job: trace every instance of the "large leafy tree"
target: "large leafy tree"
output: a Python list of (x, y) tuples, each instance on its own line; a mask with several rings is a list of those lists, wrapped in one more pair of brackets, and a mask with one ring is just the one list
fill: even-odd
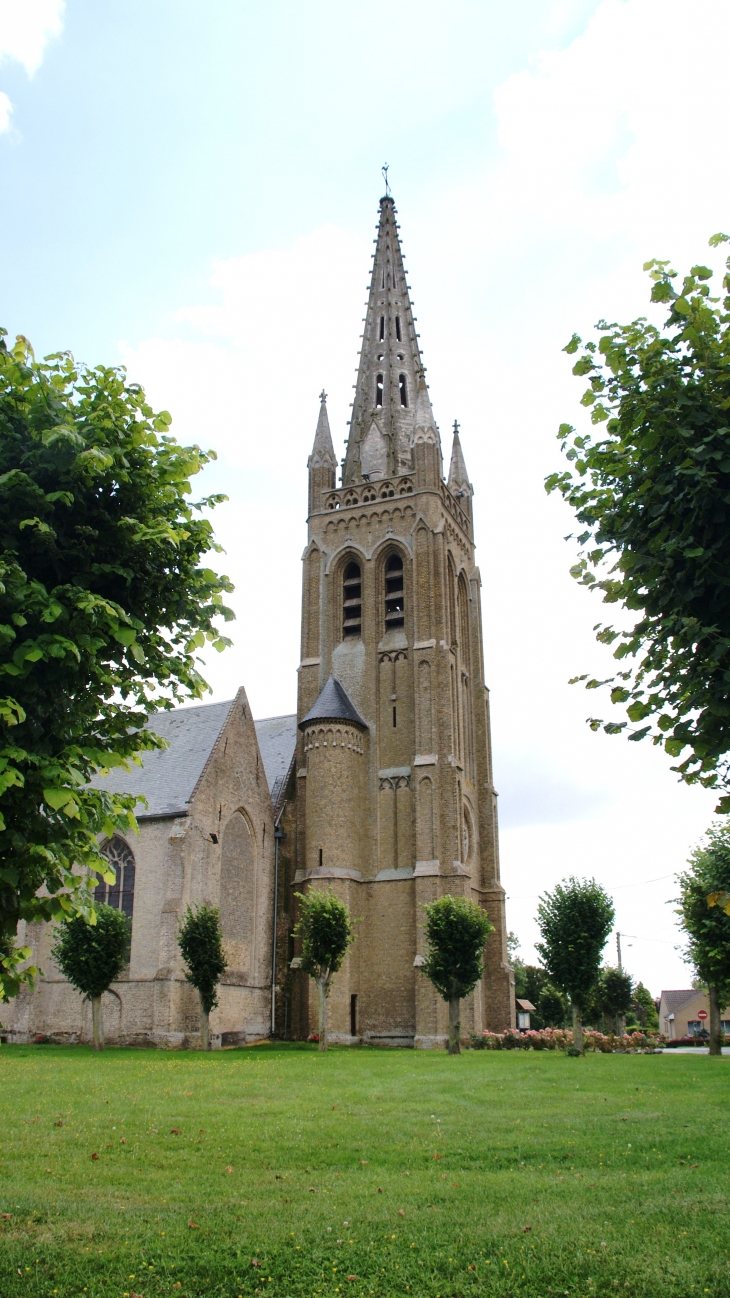
[(14, 945), (18, 922), (82, 915), (93, 923), (92, 890), (97, 871), (109, 879), (110, 865), (99, 849), (100, 838), (134, 826), (134, 797), (116, 796), (89, 786), (90, 777), (160, 743), (144, 726), (154, 709), (204, 692), (195, 652), (208, 640), (221, 650), (228, 642), (216, 628), (216, 618), (233, 616), (221, 600), (230, 583), (200, 561), (216, 547), (210, 521), (201, 511), (225, 498), (215, 495), (191, 504), (190, 480), (212, 457), (196, 447), (181, 447), (170, 434), (170, 414), (153, 412), (139, 386), (127, 382), (123, 369), (78, 366), (68, 353), (37, 362), (25, 338), (8, 350), (0, 333), (0, 995), (13, 995), (23, 975), (18, 968), (29, 952)]
[(210, 1036), (209, 1015), (218, 1003), (217, 988), (226, 966), (218, 908), (204, 904), (195, 909), (188, 906), (178, 937), (178, 944), (186, 966), (186, 979), (198, 992), (200, 1003), (200, 1028), (201, 1050), (210, 1050)]
[(678, 913), (688, 938), (687, 959), (694, 967), (700, 979), (708, 988), (710, 1007), (710, 1053), (720, 1054), (722, 1042), (720, 1011), (730, 1002), (730, 917), (721, 906), (708, 906), (707, 896), (717, 891), (730, 891), (730, 825), (722, 824), (710, 827), (705, 845), (694, 850), (688, 863), (688, 869), (679, 876), (680, 891)]
[(82, 995), (90, 1000), (92, 1009), (93, 1049), (104, 1050), (102, 1007), (102, 997), (118, 977), (128, 960), (132, 924), (124, 913), (108, 905), (97, 905), (94, 925), (88, 923), (83, 916), (77, 916), (61, 924), (57, 930), (53, 954), (63, 974)]
[(541, 898), (536, 917), (543, 942), (535, 946), (554, 985), (570, 997), (573, 1017), (574, 1047), (583, 1050), (583, 1017), (588, 1009), (600, 975), (602, 953), (614, 922), (614, 905), (602, 887), (594, 881), (569, 878)]
[(347, 906), (330, 888), (326, 891), (311, 889), (306, 894), (296, 893), (300, 908), (298, 921), (293, 932), (301, 939), (300, 968), (314, 980), (318, 990), (319, 1051), (326, 1051), (328, 1047), (327, 1005), (332, 979), (341, 967), (353, 938), (351, 918)]
[(449, 1006), (449, 1031), (448, 1050), (450, 1054), (460, 1054), (460, 1001), (472, 992), (482, 975), (484, 967), (483, 960), (486, 941), (493, 928), (484, 910), (469, 899), (445, 895), (424, 906), (426, 921), (424, 928), (427, 946), (422, 971)]
[[(589, 717), (590, 728), (614, 734), (628, 729), (631, 741), (650, 737), (681, 763), (674, 767), (684, 781), (719, 787), (719, 811), (730, 811), (730, 806), (730, 721), (730, 309), (730, 272), (723, 277), (724, 297), (710, 296), (711, 269), (696, 264), (678, 287), (667, 261), (650, 261), (645, 266), (653, 279), (652, 302), (668, 305), (669, 314), (663, 331), (642, 317), (626, 325), (598, 323), (599, 338), (583, 344), (575, 334), (565, 351), (580, 354), (572, 373), (589, 380), (582, 399), (601, 435), (577, 434), (569, 424), (560, 425), (559, 438), (573, 469), (552, 474), (546, 481), (547, 491), (560, 490), (584, 529), (578, 538), (582, 549), (572, 574), (586, 587), (602, 591), (604, 603), (619, 605), (639, 617), (628, 630), (598, 625), (597, 640), (615, 645), (614, 656), (624, 667), (605, 682), (581, 676), (589, 689), (609, 685), (613, 704), (627, 704), (628, 722)], [(709, 241), (715, 247), (729, 238), (721, 233)]]
[(596, 1006), (600, 1013), (612, 1020), (612, 1028), (618, 1032), (623, 1032), (625, 1025), (625, 1018), (632, 1008), (633, 1000), (633, 983), (630, 975), (618, 967), (607, 967), (601, 970), (594, 995)]

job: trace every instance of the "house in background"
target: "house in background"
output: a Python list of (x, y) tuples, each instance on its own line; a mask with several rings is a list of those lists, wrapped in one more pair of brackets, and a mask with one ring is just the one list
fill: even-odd
[[(709, 999), (707, 993), (699, 988), (685, 990), (662, 990), (659, 1004), (659, 1025), (661, 1033), (670, 1040), (678, 1040), (684, 1037), (701, 1035), (703, 1029), (709, 1033)], [(730, 1034), (730, 1006), (721, 1012), (721, 1025), (724, 1032)], [(700, 1011), (705, 1011), (706, 1017), (700, 1018)]]

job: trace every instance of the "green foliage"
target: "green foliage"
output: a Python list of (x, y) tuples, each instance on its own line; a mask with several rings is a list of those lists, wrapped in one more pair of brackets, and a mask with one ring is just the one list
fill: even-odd
[(549, 982), (545, 982), (540, 993), (537, 1003), (540, 1019), (551, 1028), (560, 1027), (566, 1022), (568, 1015), (568, 1007), (564, 996), (556, 987)]
[(195, 653), (208, 639), (219, 649), (229, 642), (215, 628), (215, 619), (233, 616), (221, 601), (231, 584), (200, 561), (215, 545), (210, 522), (200, 512), (225, 498), (217, 495), (191, 504), (189, 480), (212, 458), (195, 447), (180, 447), (170, 433), (170, 414), (152, 412), (140, 387), (126, 382), (123, 369), (78, 366), (68, 353), (37, 362), (25, 338), (8, 351), (0, 330), (0, 929), (8, 954), (0, 968), (0, 982), (6, 996), (17, 990), (19, 953), (11, 950), (18, 922), (92, 915), (91, 891), (98, 875), (114, 877), (99, 847), (100, 837), (134, 827), (134, 799), (88, 787), (92, 775), (135, 760), (138, 753), (161, 744), (145, 727), (150, 713), (205, 690)]
[(634, 988), (633, 997), (633, 1009), (639, 1024), (649, 1031), (658, 1031), (659, 1025), (658, 1012), (651, 993), (640, 981)]
[(707, 895), (713, 891), (730, 890), (730, 825), (719, 824), (711, 827), (707, 834), (707, 845), (694, 849), (689, 861), (689, 869), (678, 876), (680, 888), (678, 915), (688, 938), (686, 959), (692, 964), (703, 983), (717, 988), (721, 1006), (725, 1005), (730, 998), (730, 918), (720, 906), (708, 907)]
[[(670, 307), (664, 333), (642, 317), (627, 325), (598, 323), (599, 339), (585, 344), (572, 372), (590, 381), (581, 403), (590, 408), (592, 424), (606, 426), (598, 439), (562, 424), (558, 435), (573, 469), (548, 476), (545, 489), (560, 491), (582, 524), (580, 560), (570, 571), (586, 588), (602, 590), (604, 603), (618, 604), (640, 617), (629, 631), (598, 625), (597, 640), (607, 644), (618, 643), (613, 655), (625, 668), (604, 682), (577, 676), (591, 689), (610, 685), (612, 703), (625, 703), (629, 722), (589, 718), (591, 728), (619, 734), (631, 723), (630, 740), (650, 737), (672, 757), (688, 753), (675, 769), (686, 782), (730, 788), (730, 600), (730, 262), (722, 299), (710, 296), (711, 270), (695, 265), (678, 289), (668, 262), (652, 261), (645, 265), (653, 280), (652, 301)], [(576, 334), (564, 350), (574, 354), (583, 344)], [(721, 797), (717, 810), (730, 811), (730, 793)], [(714, 247), (728, 238), (719, 234), (709, 241)]]
[(633, 1009), (633, 985), (631, 977), (621, 969), (609, 966), (601, 969), (593, 992), (592, 1003), (599, 1015), (613, 1021), (617, 1016), (627, 1016)]
[(330, 888), (325, 892), (313, 888), (306, 894), (296, 893), (300, 903), (300, 915), (294, 933), (301, 938), (302, 950), (300, 967), (311, 977), (329, 980), (340, 968), (350, 945), (354, 939), (349, 911), (346, 906)]
[(591, 995), (599, 977), (601, 955), (614, 922), (614, 906), (604, 890), (595, 880), (580, 880), (571, 877), (541, 898), (537, 916), (542, 942), (536, 948), (552, 981), (570, 997), (571, 1002), (583, 1012), (589, 1007)]
[(52, 953), (62, 973), (77, 990), (90, 999), (100, 997), (118, 977), (128, 960), (131, 929), (130, 921), (124, 913), (106, 904), (96, 906), (95, 923), (89, 922), (81, 915), (63, 921), (57, 931)]
[(186, 978), (198, 991), (204, 1012), (208, 1015), (217, 1004), (217, 988), (226, 966), (222, 943), (222, 936), (218, 908), (203, 904), (194, 911), (189, 905), (178, 936), (178, 944), (187, 968)]
[(488, 937), (493, 928), (484, 910), (466, 898), (445, 895), (423, 907), (426, 913), (425, 933), (427, 944), (426, 956), (422, 969), (440, 995), (446, 1000), (465, 997), (471, 993), (482, 975), (484, 948)]

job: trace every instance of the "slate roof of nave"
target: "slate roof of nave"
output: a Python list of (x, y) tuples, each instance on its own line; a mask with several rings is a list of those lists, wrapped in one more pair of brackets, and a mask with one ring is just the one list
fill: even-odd
[[(133, 766), (129, 772), (114, 768), (106, 778), (96, 777), (91, 781), (94, 786), (116, 792), (142, 794), (147, 800), (147, 808), (140, 804), (136, 813), (138, 819), (187, 814), (187, 807), (217, 740), (227, 720), (235, 699), (222, 702), (182, 708), (157, 713), (150, 719), (149, 728), (168, 741), (168, 748), (142, 754), (142, 767)], [(292, 761), (296, 744), (296, 714), (254, 721), (261, 756), (272, 799), (276, 803)]]

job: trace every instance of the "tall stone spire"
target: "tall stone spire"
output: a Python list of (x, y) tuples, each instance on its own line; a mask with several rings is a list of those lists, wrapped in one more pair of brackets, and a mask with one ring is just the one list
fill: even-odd
[(380, 200), (380, 215), (349, 436), (342, 485), (361, 480), (364, 474), (372, 479), (413, 470), (413, 445), (417, 413), (420, 419), (426, 413), (438, 439), (425, 384), (424, 371), (404, 269), (394, 202), (389, 193)]
[(453, 437), (452, 452), (447, 486), (459, 500), (465, 511), (471, 518), (471, 499), (473, 495), (473, 488), (469, 481), (459, 435), (459, 424), (455, 419), (453, 429)]
[(320, 396), (320, 409), (312, 452), (308, 460), (309, 480), (309, 513), (321, 508), (322, 492), (333, 490), (336, 484), (336, 470), (337, 464), (332, 441), (326, 403), (327, 395), (323, 390)]

